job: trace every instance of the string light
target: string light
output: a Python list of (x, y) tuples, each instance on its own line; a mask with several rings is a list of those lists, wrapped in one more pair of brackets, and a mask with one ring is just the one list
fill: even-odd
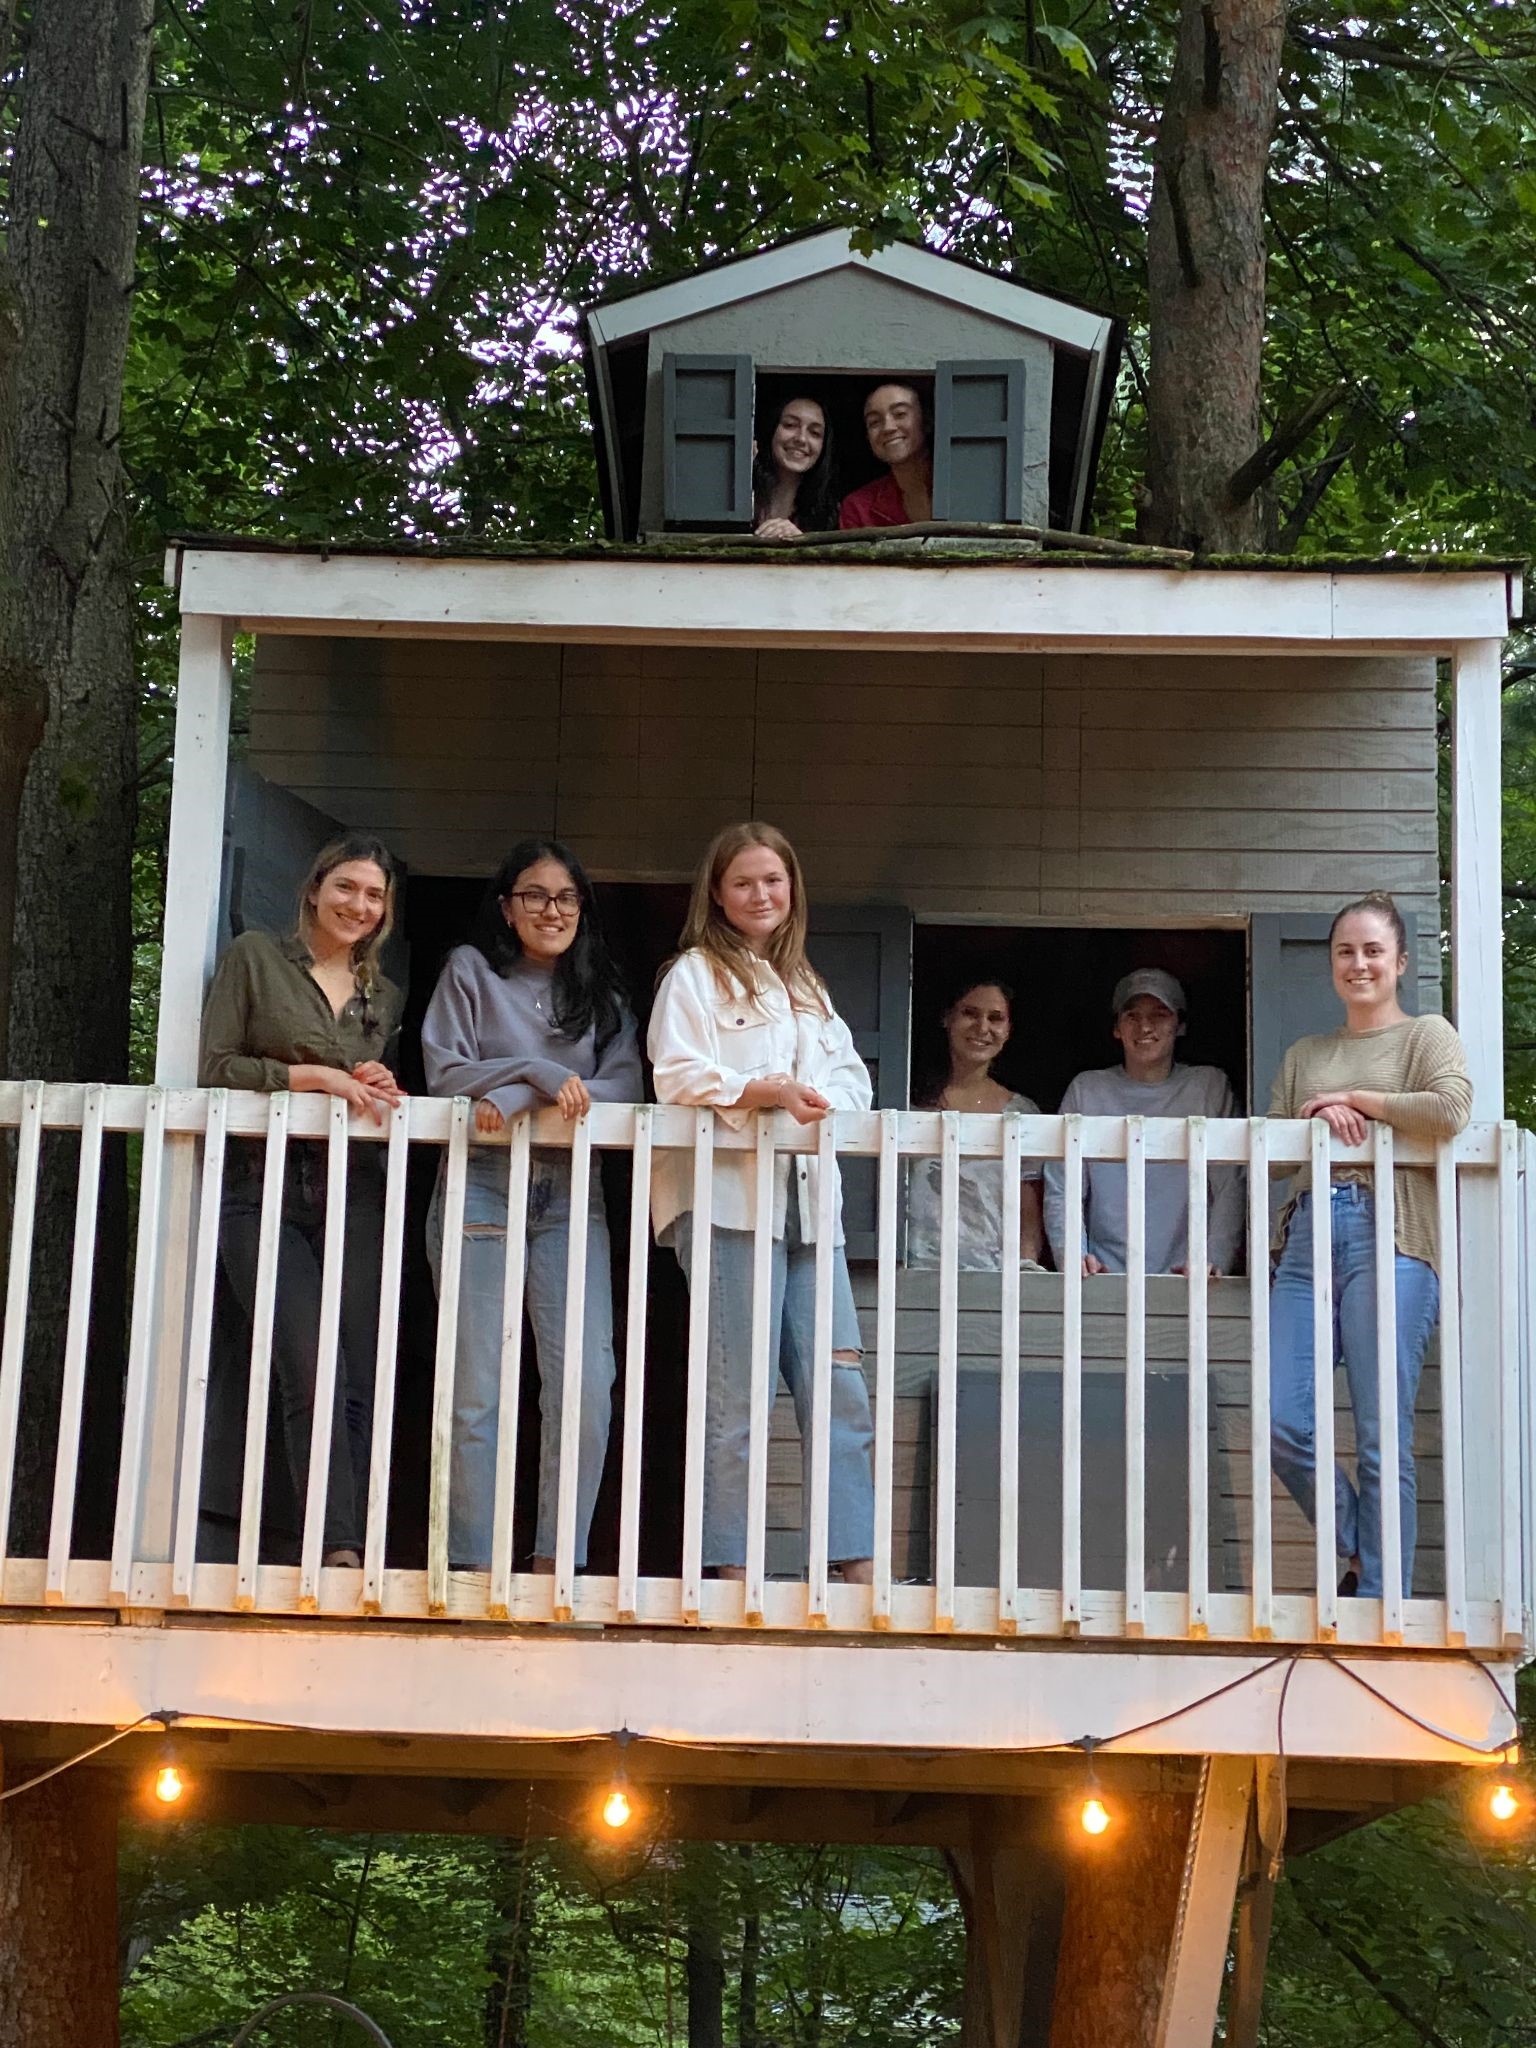
[(1084, 1833), (1094, 1838), (1102, 1837), (1111, 1826), (1112, 1815), (1104, 1799), (1092, 1759), (1093, 1751), (1098, 1745), (1095, 1738), (1084, 1736), (1077, 1745), (1083, 1749), (1087, 1760), (1085, 1794), (1079, 1812), (1079, 1823)]
[(1495, 1822), (1506, 1823), (1513, 1819), (1520, 1810), (1521, 1802), (1515, 1790), (1510, 1784), (1502, 1782), (1494, 1788), (1488, 1799), (1488, 1810)]
[(154, 1799), (165, 1806), (175, 1805), (182, 1799), (188, 1788), (187, 1780), (179, 1764), (170, 1729), (177, 1715), (168, 1709), (160, 1718), (166, 1732), (160, 1759), (152, 1784)]
[(628, 1828), (634, 1816), (634, 1803), (630, 1795), (628, 1778), (624, 1758), (624, 1753), (632, 1737), (628, 1728), (615, 1732), (614, 1740), (619, 1750), (619, 1758), (600, 1808), (601, 1819), (606, 1827), (616, 1833)]

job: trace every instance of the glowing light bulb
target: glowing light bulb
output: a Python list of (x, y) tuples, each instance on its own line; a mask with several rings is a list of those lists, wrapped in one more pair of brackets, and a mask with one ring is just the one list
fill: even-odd
[(1514, 1788), (1505, 1782), (1495, 1787), (1489, 1798), (1489, 1812), (1494, 1820), (1501, 1823), (1510, 1821), (1520, 1809), (1521, 1802)]
[(613, 1830), (620, 1830), (628, 1825), (632, 1817), (632, 1805), (627, 1793), (621, 1786), (615, 1786), (606, 1796), (601, 1810), (604, 1823)]
[(165, 1804), (173, 1804), (181, 1799), (186, 1788), (182, 1773), (174, 1763), (165, 1763), (158, 1769), (154, 1782), (154, 1792), (156, 1799)]
[(1091, 1796), (1084, 1801), (1080, 1813), (1080, 1824), (1085, 1832), (1093, 1836), (1099, 1836), (1105, 1833), (1110, 1825), (1110, 1813), (1098, 1796)]

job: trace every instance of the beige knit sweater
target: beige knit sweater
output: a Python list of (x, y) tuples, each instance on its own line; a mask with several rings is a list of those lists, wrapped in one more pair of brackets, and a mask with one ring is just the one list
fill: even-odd
[[(1338, 1032), (1301, 1038), (1285, 1054), (1272, 1093), (1269, 1116), (1294, 1119), (1306, 1101), (1321, 1093), (1358, 1088), (1384, 1095), (1384, 1120), (1403, 1135), (1433, 1140), (1458, 1134), (1469, 1121), (1473, 1099), (1464, 1050), (1455, 1028), (1439, 1015), (1425, 1015), (1362, 1033)], [(1395, 1167), (1395, 1242), (1401, 1252), (1438, 1268), (1438, 1233), (1433, 1172), (1426, 1167)], [(1305, 1172), (1296, 1176), (1277, 1227), (1273, 1250), (1282, 1249), (1293, 1206), (1308, 1184)], [(1334, 1167), (1333, 1180), (1372, 1182), (1370, 1167), (1351, 1164)]]

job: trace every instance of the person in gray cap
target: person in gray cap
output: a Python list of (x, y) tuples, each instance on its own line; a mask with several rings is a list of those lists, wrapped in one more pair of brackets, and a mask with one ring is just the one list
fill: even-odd
[[(1173, 1057), (1186, 1027), (1187, 998), (1179, 981), (1164, 969), (1135, 968), (1118, 982), (1112, 995), (1113, 1035), (1123, 1049), (1120, 1065), (1081, 1072), (1070, 1084), (1059, 1106), (1062, 1114), (1179, 1118), (1197, 1115), (1228, 1118), (1237, 1112), (1227, 1075), (1214, 1066), (1183, 1066)], [(1127, 1223), (1126, 1168), (1119, 1160), (1084, 1161), (1083, 1272), (1091, 1274), (1125, 1271)], [(1187, 1255), (1188, 1209), (1187, 1170), (1180, 1162), (1152, 1162), (1146, 1168), (1145, 1259), (1147, 1272), (1184, 1272)], [(1208, 1260), (1213, 1275), (1230, 1274), (1236, 1266), (1243, 1240), (1244, 1190), (1241, 1168), (1216, 1166), (1209, 1170)], [(1064, 1167), (1060, 1160), (1045, 1164), (1045, 1228), (1058, 1268), (1062, 1266), (1065, 1237)]]

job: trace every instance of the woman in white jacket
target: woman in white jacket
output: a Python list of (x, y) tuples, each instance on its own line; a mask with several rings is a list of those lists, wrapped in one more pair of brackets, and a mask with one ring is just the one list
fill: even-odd
[[(824, 985), (806, 957), (806, 906), (800, 867), (789, 842), (771, 826), (749, 822), (721, 831), (700, 864), (678, 955), (661, 978), (647, 1043), (659, 1102), (713, 1108), (725, 1123), (740, 1129), (755, 1111), (783, 1110), (802, 1125), (816, 1124), (832, 1110), (866, 1110), (871, 1104), (870, 1078)], [(716, 1576), (740, 1578), (745, 1565), (756, 1172), (751, 1153), (721, 1154), (714, 1171), (702, 1561)], [(860, 1359), (861, 1340), (843, 1246), (840, 1187), (836, 1192), (829, 1459), (829, 1559), (848, 1581), (869, 1581), (873, 1546), (872, 1421)], [(790, 1386), (803, 1439), (806, 1501), (810, 1494), (818, 1171), (815, 1161), (796, 1154), (775, 1161), (770, 1354)], [(693, 1256), (691, 1159), (685, 1152), (659, 1151), (653, 1179), (653, 1220), (659, 1242), (672, 1246), (687, 1276)]]

